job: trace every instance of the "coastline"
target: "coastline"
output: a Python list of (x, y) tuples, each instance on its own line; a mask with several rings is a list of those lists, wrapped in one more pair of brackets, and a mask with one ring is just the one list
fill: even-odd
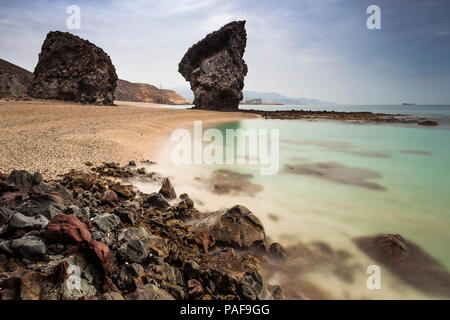
[(4, 149), (0, 156), (0, 172), (9, 172), (14, 169), (21, 169), (33, 172), (39, 172), (46, 178), (55, 178), (71, 169), (89, 169), (85, 164), (100, 165), (104, 162), (115, 162), (125, 165), (131, 160), (140, 161), (154, 158), (162, 146), (164, 139), (175, 129), (192, 127), (194, 120), (201, 120), (207, 125), (258, 117), (241, 113), (222, 113), (213, 111), (183, 110), (165, 108), (158, 104), (116, 101), (116, 107), (92, 106), (66, 102), (46, 100), (8, 101), (0, 100), (0, 125), (3, 129), (0, 133), (0, 142)]

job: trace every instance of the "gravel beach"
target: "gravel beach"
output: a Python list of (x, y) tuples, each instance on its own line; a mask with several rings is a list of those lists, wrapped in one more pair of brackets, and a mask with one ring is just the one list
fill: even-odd
[(256, 115), (239, 113), (240, 112), (226, 113), (210, 111), (169, 109), (157, 104), (115, 101), (116, 106), (94, 106), (50, 100), (12, 101), (0, 100), (0, 172), (8, 173), (14, 169), (21, 169), (33, 172), (39, 172), (47, 179), (52, 179), (73, 169), (87, 169), (86, 162), (98, 165), (104, 162), (117, 162), (123, 165), (133, 160), (153, 159), (164, 142), (174, 129), (193, 127), (193, 120), (202, 120), (206, 125), (257, 117)]

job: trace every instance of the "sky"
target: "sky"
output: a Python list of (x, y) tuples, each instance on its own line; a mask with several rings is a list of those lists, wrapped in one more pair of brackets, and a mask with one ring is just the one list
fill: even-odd
[[(103, 1), (91, 0), (49, 1), (0, 0), (0, 57), (33, 72), (43, 42), (47, 33), (55, 30), (68, 31), (92, 42), (109, 54), (120, 78), (133, 82), (145, 82), (166, 88), (185, 87), (189, 85), (177, 71), (179, 62), (189, 47), (225, 24), (234, 20), (245, 20), (248, 40), (244, 58), (249, 68), (244, 90), (279, 93), (294, 98), (307, 97), (344, 104), (396, 104), (413, 101), (418, 104), (450, 104), (450, 0), (221, 0), (111, 0)], [(69, 29), (66, 22), (69, 16), (66, 12), (68, 5), (78, 5), (81, 11), (81, 29)], [(371, 5), (379, 5), (381, 14), (381, 29), (368, 30), (366, 22), (370, 15), (366, 9)]]

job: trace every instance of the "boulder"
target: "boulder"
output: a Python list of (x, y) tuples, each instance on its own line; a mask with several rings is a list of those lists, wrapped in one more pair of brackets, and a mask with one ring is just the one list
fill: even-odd
[(160, 188), (159, 193), (163, 195), (166, 199), (175, 199), (176, 197), (176, 193), (174, 188), (169, 178), (164, 178), (161, 189)]
[(45, 238), (51, 242), (80, 245), (84, 242), (91, 242), (92, 238), (90, 233), (86, 225), (81, 222), (77, 217), (73, 215), (69, 215), (59, 214), (52, 219), (48, 224), (46, 233)]
[(78, 102), (99, 105), (112, 105), (114, 101), (114, 93), (118, 78), (114, 67), (109, 56), (100, 48), (89, 42), (69, 33), (56, 31), (48, 33), (41, 50), (38, 63), (34, 71), (34, 77), (28, 89), (28, 94), (34, 98), (43, 99), (53, 99)]
[(144, 206), (145, 206), (161, 210), (166, 210), (169, 206), (169, 204), (162, 194), (158, 193), (152, 193), (145, 198)]
[(356, 238), (354, 241), (358, 247), (373, 259), (387, 268), (392, 272), (409, 284), (422, 291), (443, 297), (450, 298), (450, 274), (446, 268), (417, 245), (398, 234), (381, 234), (379, 235)]
[(125, 199), (130, 199), (134, 198), (135, 194), (135, 193), (132, 186), (130, 185), (123, 185), (119, 183), (116, 183), (112, 188), (113, 191), (119, 196)]
[(96, 216), (93, 220), (94, 225), (102, 231), (105, 232), (110, 232), (114, 230), (120, 226), (121, 225), (121, 221), (119, 217), (114, 214), (110, 214), (107, 213)]
[(19, 255), (24, 258), (31, 259), (37, 259), (42, 257), (46, 252), (46, 246), (42, 239), (38, 237), (32, 236), (28, 236), (12, 240), (10, 247), (13, 252)]
[(200, 221), (194, 225), (196, 232), (206, 231), (210, 231), (214, 237), (216, 241), (229, 246), (243, 248), (265, 246), (265, 232), (261, 221), (245, 207), (240, 205), (237, 205), (224, 212), (220, 211), (213, 214)]
[(197, 108), (204, 109), (226, 111), (231, 111), (238, 110), (239, 104), (243, 97), (242, 90), (244, 86), (244, 78), (248, 71), (247, 66), (243, 58), (245, 50), (247, 37), (245, 27), (245, 21), (234, 21), (224, 26), (219, 30), (210, 34), (189, 49), (184, 56), (179, 64), (179, 71), (185, 79), (189, 82), (195, 98), (193, 102)]

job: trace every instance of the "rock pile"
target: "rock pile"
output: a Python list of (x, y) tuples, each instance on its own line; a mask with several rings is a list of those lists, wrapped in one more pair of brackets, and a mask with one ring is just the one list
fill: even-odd
[[(162, 193), (145, 194), (116, 180), (122, 175), (140, 178), (136, 169), (109, 164), (86, 172), (72, 170), (58, 181), (45, 182), (39, 174), (32, 175), (24, 171), (14, 171), (7, 175), (0, 174), (0, 299), (6, 300), (19, 299), (71, 299), (135, 300), (158, 299), (282, 299), (280, 287), (269, 285), (263, 277), (264, 261), (274, 256), (273, 249), (269, 250), (262, 224), (246, 207), (236, 206), (223, 212), (207, 213), (199, 212), (187, 194), (177, 195), (169, 179), (161, 179)], [(97, 171), (115, 177), (114, 182)], [(283, 251), (282, 246), (272, 244), (279, 252)]]
[(43, 99), (53, 99), (78, 102), (82, 103), (100, 105), (112, 105), (114, 101), (114, 93), (118, 78), (114, 67), (109, 56), (100, 48), (89, 42), (69, 33), (56, 31), (48, 33), (41, 50), (38, 63), (34, 71), (34, 77), (28, 89), (28, 93), (31, 97)]
[(193, 102), (197, 108), (204, 109), (224, 111), (233, 111), (238, 109), (239, 103), (243, 98), (242, 90), (244, 86), (244, 78), (248, 71), (247, 66), (243, 58), (245, 50), (247, 37), (245, 27), (245, 21), (234, 21), (224, 26), (219, 30), (210, 34), (189, 49), (184, 56), (179, 64), (179, 71), (186, 80), (189, 81), (195, 98)]

